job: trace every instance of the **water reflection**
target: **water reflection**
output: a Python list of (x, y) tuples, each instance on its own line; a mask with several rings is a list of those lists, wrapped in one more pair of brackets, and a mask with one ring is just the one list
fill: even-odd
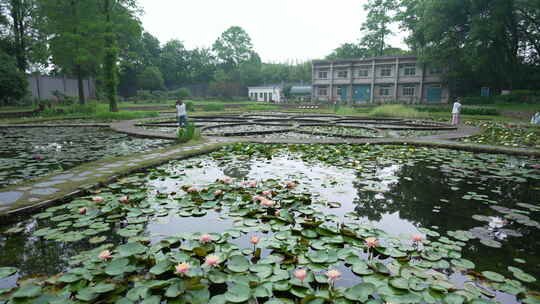
[[(436, 230), (443, 234), (450, 230), (468, 230), (481, 239), (497, 240), (503, 244), (501, 248), (488, 247), (473, 239), (464, 250), (464, 257), (475, 262), (479, 271), (488, 270), (500, 272), (512, 277), (506, 270), (506, 265), (515, 265), (514, 258), (527, 260), (527, 272), (540, 276), (540, 240), (536, 237), (538, 229), (533, 222), (540, 220), (538, 212), (517, 207), (517, 203), (532, 203), (540, 196), (538, 180), (506, 179), (494, 173), (493, 168), (480, 169), (467, 167), (442, 157), (438, 160), (407, 161), (390, 159), (365, 161), (356, 169), (343, 168), (319, 163), (307, 163), (295, 154), (275, 156), (270, 159), (255, 159), (237, 158), (224, 161), (216, 160), (208, 156), (170, 163), (157, 169), (168, 172), (168, 178), (148, 179), (143, 187), (147, 188), (148, 200), (153, 202), (158, 194), (176, 192), (175, 196), (155, 204), (153, 208), (170, 210), (166, 217), (154, 218), (145, 228), (146, 233), (152, 236), (154, 240), (185, 232), (221, 233), (234, 226), (233, 219), (222, 218), (219, 211), (209, 209), (203, 217), (181, 217), (177, 214), (180, 208), (176, 199), (183, 195), (181, 187), (186, 185), (202, 187), (226, 176), (257, 181), (271, 179), (300, 181), (299, 188), (310, 192), (317, 200), (340, 203), (342, 207), (336, 208), (321, 207), (325, 213), (337, 215), (342, 221), (349, 212), (355, 212), (362, 222), (367, 222), (394, 235), (411, 235), (419, 232), (418, 228), (428, 228)], [(0, 235), (0, 266), (18, 266), (24, 276), (38, 273), (52, 274), (66, 270), (68, 258), (82, 251), (98, 247), (85, 241), (73, 243), (60, 243), (32, 237), (36, 222), (28, 221), (23, 223), (27, 228), (23, 233), (9, 236)], [(112, 232), (104, 234), (110, 243), (119, 244), (126, 240)], [(249, 233), (234, 241), (241, 248), (249, 248)], [(354, 274), (343, 273), (348, 283), (353, 282)], [(483, 215), (486, 221), (476, 220), (472, 215)], [(0, 287), (12, 284), (12, 279), (0, 283)], [(513, 302), (501, 296), (503, 302)], [(462, 276), (457, 275), (456, 280), (463, 280)]]

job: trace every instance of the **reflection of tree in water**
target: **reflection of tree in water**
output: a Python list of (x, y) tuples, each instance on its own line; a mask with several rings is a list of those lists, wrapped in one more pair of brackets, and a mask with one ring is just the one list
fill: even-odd
[[(40, 274), (47, 275), (54, 275), (64, 271), (69, 268), (68, 262), (70, 258), (84, 251), (91, 250), (98, 247), (103, 244), (110, 243), (117, 245), (124, 243), (128, 240), (120, 236), (114, 232), (114, 228), (106, 232), (87, 237), (81, 241), (73, 242), (60, 242), (39, 237), (33, 236), (35, 230), (45, 227), (55, 227), (55, 222), (41, 220), (38, 228), (35, 220), (28, 220), (20, 225), (28, 228), (20, 233), (9, 235), (0, 234), (0, 267), (8, 266), (12, 267), (16, 267), (20, 269), (20, 275), (24, 276)], [(94, 236), (104, 236), (108, 238), (105, 242), (98, 244), (91, 244), (87, 241)], [(12, 227), (1, 227), (0, 231), (4, 231)]]
[[(539, 196), (538, 191), (531, 188), (538, 187), (538, 181), (522, 183), (501, 179), (495, 176), (488, 177), (479, 175), (478, 169), (459, 167), (457, 172), (452, 172), (446, 167), (444, 172), (438, 168), (427, 168), (434, 163), (420, 162), (414, 165), (404, 165), (395, 174), (399, 177), (399, 182), (389, 184), (389, 190), (385, 192), (374, 192), (362, 190), (363, 184), (355, 183), (359, 193), (355, 201), (357, 214), (367, 217), (373, 221), (380, 221), (385, 214), (399, 213), (399, 217), (412, 223), (416, 226), (429, 228), (436, 227), (444, 235), (446, 231), (457, 230), (468, 230), (472, 228), (486, 225), (488, 223), (476, 221), (471, 217), (476, 214), (495, 217), (503, 215), (490, 207), (490, 203), (482, 201), (462, 199), (469, 192), (474, 192), (486, 195), (500, 205), (517, 209), (516, 203), (521, 202), (527, 203), (534, 202)], [(510, 236), (503, 241), (503, 247), (496, 249), (479, 244), (477, 240), (469, 242), (463, 253), (478, 265), (480, 270), (497, 270), (501, 272), (507, 271), (505, 266), (515, 264), (512, 260), (518, 256), (528, 261), (528, 271), (538, 276), (540, 272), (540, 241), (536, 236), (539, 229), (511, 222), (505, 228), (515, 230), (524, 236), (520, 237)], [(528, 215), (538, 221), (538, 213)], [(499, 189), (501, 193), (494, 193), (489, 190)], [(458, 187), (456, 192), (451, 187)], [(443, 198), (449, 202), (439, 201)]]
[(236, 161), (228, 162), (221, 162), (218, 166), (223, 168), (223, 173), (231, 178), (242, 179), (246, 178), (249, 174), (251, 170), (251, 161), (244, 161), (234, 160)]

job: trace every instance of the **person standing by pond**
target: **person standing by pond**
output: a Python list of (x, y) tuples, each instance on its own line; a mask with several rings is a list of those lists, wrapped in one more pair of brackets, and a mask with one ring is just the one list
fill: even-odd
[(452, 125), (458, 125), (460, 122), (460, 118), (461, 108), (462, 106), (460, 100), (461, 102), (461, 98), (457, 96), (456, 100), (453, 105), (452, 116)]
[(179, 127), (183, 128), (184, 127), (186, 126), (187, 122), (187, 113), (186, 106), (181, 99), (178, 99), (176, 103), (176, 108), (178, 120)]

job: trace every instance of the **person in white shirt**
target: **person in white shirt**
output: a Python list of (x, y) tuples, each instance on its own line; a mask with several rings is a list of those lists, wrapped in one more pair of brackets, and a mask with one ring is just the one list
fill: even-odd
[(179, 127), (185, 127), (187, 123), (187, 115), (186, 106), (183, 102), (183, 101), (179, 99), (176, 103), (176, 108), (178, 120)]
[(460, 122), (460, 114), (462, 105), (460, 104), (461, 98), (457, 97), (459, 98), (456, 98), (456, 102), (453, 104), (452, 117), (452, 125), (458, 125)]

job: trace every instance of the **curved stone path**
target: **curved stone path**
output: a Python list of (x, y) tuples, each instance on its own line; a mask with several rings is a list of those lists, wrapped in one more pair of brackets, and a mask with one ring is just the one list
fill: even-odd
[[(19, 220), (19, 217), (36, 211), (47, 206), (62, 202), (70, 198), (86, 194), (90, 191), (106, 184), (112, 183), (119, 178), (140, 171), (174, 160), (187, 158), (217, 150), (224, 145), (235, 142), (247, 142), (269, 144), (279, 143), (290, 144), (379, 144), (390, 145), (399, 144), (456, 149), (477, 152), (540, 156), (540, 151), (496, 146), (462, 143), (451, 140), (480, 134), (480, 129), (468, 126), (460, 126), (456, 131), (431, 136), (400, 138), (343, 138), (321, 139), (290, 139), (268, 138), (238, 137), (206, 137), (196, 142), (176, 145), (167, 148), (110, 159), (91, 162), (60, 173), (49, 175), (20, 184), (7, 187), (0, 190), (0, 224)], [(149, 119), (140, 119), (107, 124), (77, 124), (72, 127), (107, 126), (116, 131), (134, 136), (175, 140), (176, 136), (172, 134), (143, 129), (136, 125)], [(0, 125), (0, 127), (52, 127), (60, 125)]]

